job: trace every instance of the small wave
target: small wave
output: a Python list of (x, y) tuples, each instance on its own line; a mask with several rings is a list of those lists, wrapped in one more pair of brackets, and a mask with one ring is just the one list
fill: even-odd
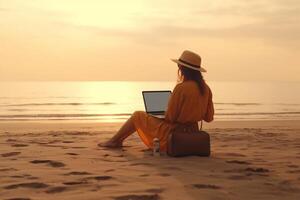
[[(23, 118), (81, 118), (100, 117), (116, 117), (125, 116), (129, 116), (133, 113), (117, 113), (115, 114), (26, 114), (6, 115), (0, 115), (1, 120), (4, 119)], [(259, 116), (268, 115), (275, 115), (273, 116), (280, 115), (299, 115), (300, 113), (300, 112), (296, 111), (292, 112), (263, 112), (243, 113), (215, 113), (216, 116), (248, 116), (261, 115)]]
[[(71, 118), (13, 118), (9, 119), (7, 118), (1, 119), (0, 117), (0, 121), (5, 121), (3, 122), (12, 121), (75, 121), (73, 120), (80, 121), (91, 121), (95, 120), (100, 121), (104, 121), (108, 119), (110, 118), (105, 119), (93, 118), (87, 118), (89, 119), (83, 118), (75, 118), (77, 119)], [(128, 116), (121, 116), (119, 117), (115, 117), (112, 119), (110, 120), (116, 121), (120, 120), (124, 120), (128, 119)]]
[[(107, 106), (111, 105), (115, 105), (118, 104), (114, 102), (110, 102), (88, 103), (72, 102), (68, 102), (66, 103), (32, 103), (14, 104), (0, 104), (0, 107), (17, 107), (36, 106), (73, 106), (92, 105), (96, 106), (98, 105)], [(268, 104), (256, 103), (230, 103), (216, 102), (213, 104), (218, 105), (224, 105), (243, 106), (253, 106), (268, 105), (272, 105), (291, 106), (300, 106), (300, 104), (296, 103), (272, 103)]]
[(114, 105), (117, 103), (110, 102), (94, 103), (79, 103), (76, 102), (72, 103), (34, 103), (18, 104), (14, 104), (0, 105), (0, 106), (5, 107), (3, 106), (10, 107), (17, 107), (34, 106), (68, 106), (68, 105), (72, 106), (89, 105)]
[(278, 105), (291, 106), (300, 106), (300, 104), (296, 103), (277, 103), (273, 105)]
[(27, 111), (27, 109), (7, 109), (7, 111), (21, 112)]
[[(87, 97), (73, 96), (39, 96), (35, 97), (21, 96), (16, 96), (10, 97), (0, 96), (0, 99), (14, 99), (18, 98), (23, 99), (69, 99), (73, 98), (74, 100), (74, 98), (78, 99), (89, 98), (89, 97), (85, 96)], [(90, 97), (90, 99), (91, 98), (93, 97)]]
[(255, 105), (253, 106), (262, 105), (261, 103), (219, 103), (221, 102), (217, 103), (219, 102), (213, 104), (220, 105), (229, 105), (242, 106)]
[(242, 106), (252, 106), (267, 105), (275, 105), (290, 106), (300, 106), (300, 104), (298, 103), (264, 103), (266, 104), (260, 103), (226, 103), (220, 102), (216, 102), (213, 104), (220, 105), (227, 105)]
[(0, 115), (0, 118), (36, 118), (77, 118), (94, 117), (107, 117), (124, 116), (129, 116), (132, 114), (130, 113), (119, 113), (117, 114), (37, 114), (19, 115)]
[(215, 115), (240, 115), (238, 116), (247, 115), (247, 116), (254, 115), (281, 115), (296, 114), (300, 114), (300, 112), (296, 111), (292, 112), (293, 111), (289, 112), (258, 112), (248, 113), (250, 112), (246, 113), (215, 113)]

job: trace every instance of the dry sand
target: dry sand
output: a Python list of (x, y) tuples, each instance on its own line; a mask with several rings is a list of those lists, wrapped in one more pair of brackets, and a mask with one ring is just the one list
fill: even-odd
[(212, 156), (208, 158), (199, 157), (171, 158), (166, 156), (154, 157), (150, 153), (140, 141), (137, 135), (131, 136), (125, 143), (125, 147), (119, 151), (96, 147), (98, 142), (106, 140), (121, 126), (117, 123), (37, 123), (0, 123), (0, 199), (21, 200), (30, 199), (34, 200), (53, 199), (91, 200), (95, 199), (138, 200), (179, 199), (183, 200), (196, 199), (300, 199), (300, 121), (243, 121), (241, 122), (214, 122), (203, 126), (211, 135), (212, 145)]

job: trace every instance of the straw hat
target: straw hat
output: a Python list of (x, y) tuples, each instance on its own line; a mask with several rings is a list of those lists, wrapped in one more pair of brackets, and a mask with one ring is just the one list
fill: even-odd
[(182, 54), (179, 59), (170, 59), (176, 63), (188, 68), (202, 72), (208, 72), (203, 68), (201, 66), (201, 57), (197, 54), (191, 51), (185, 50)]

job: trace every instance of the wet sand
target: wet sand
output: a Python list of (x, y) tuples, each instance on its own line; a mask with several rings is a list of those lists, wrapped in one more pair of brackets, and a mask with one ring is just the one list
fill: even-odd
[(98, 143), (107, 139), (119, 129), (121, 123), (77, 123), (43, 122), (39, 123), (19, 122), (0, 122), (0, 199), (22, 200), (65, 199), (80, 200), (84, 199), (141, 200), (176, 199), (300, 199), (300, 121), (229, 121), (204, 124), (204, 129), (210, 133), (212, 144), (212, 155), (208, 158), (195, 156), (180, 158), (172, 158), (167, 156), (153, 157), (150, 152), (140, 141), (136, 133), (124, 143), (124, 147), (120, 151), (97, 147)]

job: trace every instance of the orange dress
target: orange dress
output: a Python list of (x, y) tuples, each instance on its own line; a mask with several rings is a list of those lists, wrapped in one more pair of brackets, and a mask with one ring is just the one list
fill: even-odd
[(209, 122), (213, 120), (214, 112), (214, 108), (212, 100), (212, 93), (208, 85), (205, 84), (206, 89), (204, 95), (201, 95), (197, 84), (193, 81), (186, 81), (176, 85), (170, 98), (168, 103), (168, 107), (164, 119), (161, 119), (148, 114), (143, 111), (138, 111), (134, 112), (132, 116), (133, 122), (138, 134), (147, 147), (152, 148), (152, 142), (154, 138), (158, 138), (160, 142), (161, 151), (166, 151), (167, 139), (169, 134), (171, 130), (175, 128), (178, 124), (195, 123), (202, 120)]

